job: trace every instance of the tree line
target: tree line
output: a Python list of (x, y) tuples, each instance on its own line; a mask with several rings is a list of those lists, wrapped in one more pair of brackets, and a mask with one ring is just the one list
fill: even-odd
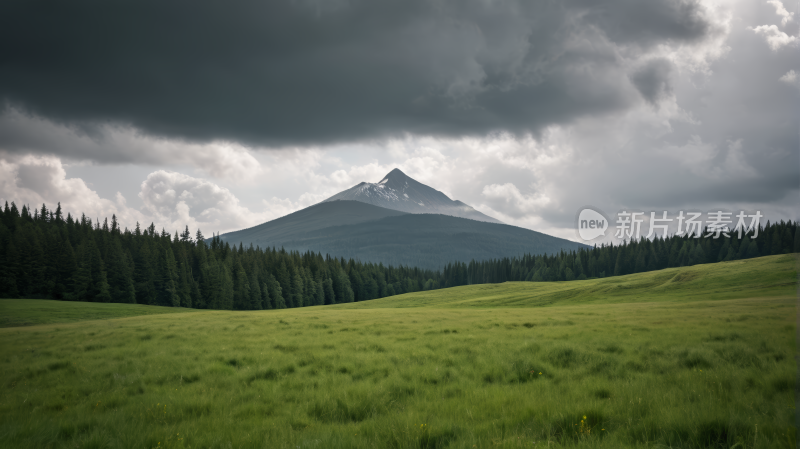
[(215, 236), (207, 240), (198, 229), (193, 236), (187, 226), (183, 233), (171, 235), (163, 229), (158, 233), (153, 223), (148, 228), (121, 229), (115, 216), (100, 223), (82, 215), (79, 219), (63, 215), (59, 204), (56, 210), (32, 209), (24, 205), (20, 211), (13, 202), (0, 210), (0, 297), (29, 298), (47, 298), (76, 301), (117, 302), (196, 308), (250, 310), (287, 308), (361, 301), (418, 291), (464, 285), (513, 281), (569, 281), (622, 275), (668, 268), (794, 252), (800, 250), (800, 235), (797, 222), (769, 223), (759, 227), (757, 237), (747, 234), (741, 240), (734, 234), (727, 238), (668, 236), (555, 253), (479, 261), (448, 263), (442, 271), (403, 266), (394, 267), (308, 252), (302, 253), (273, 248), (233, 246)]
[(512, 281), (567, 281), (616, 276), (663, 269), (789, 253), (800, 252), (800, 234), (797, 221), (771, 223), (767, 221), (766, 225), (760, 225), (757, 234), (752, 231), (743, 235), (741, 239), (733, 232), (715, 239), (706, 231), (698, 238), (686, 236), (658, 236), (651, 240), (643, 238), (618, 245), (608, 244), (592, 248), (549, 255), (524, 255), (518, 258), (507, 258), (496, 260), (451, 263), (444, 268), (441, 281), (443, 287)]
[(100, 223), (82, 215), (79, 219), (63, 215), (60, 205), (54, 210), (23, 207), (20, 211), (13, 202), (4, 206), (0, 223), (0, 297), (29, 298), (47, 298), (76, 301), (113, 302), (196, 308), (248, 310), (286, 308), (360, 301), (420, 290), (432, 284), (428, 280), (439, 277), (437, 272), (407, 267), (392, 267), (343, 259), (307, 252), (303, 254), (272, 248), (245, 248), (221, 242), (218, 235), (206, 240), (199, 229), (193, 236), (187, 226), (183, 233), (171, 235), (164, 230), (158, 232), (153, 224), (146, 228), (121, 229), (115, 216)]

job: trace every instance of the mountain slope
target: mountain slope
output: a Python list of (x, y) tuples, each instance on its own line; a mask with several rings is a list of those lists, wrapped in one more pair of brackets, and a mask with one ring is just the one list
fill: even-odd
[(363, 182), (349, 189), (328, 198), (325, 202), (344, 200), (358, 201), (390, 209), (416, 214), (440, 214), (493, 223), (503, 223), (498, 220), (479, 212), (463, 202), (452, 200), (443, 193), (419, 182), (408, 176), (398, 169), (394, 169), (377, 183), (371, 183)]
[(227, 233), (220, 236), (221, 240), (236, 244), (243, 242), (247, 247), (251, 243), (256, 246), (266, 247), (271, 246), (279, 247), (285, 242), (294, 240), (314, 231), (333, 226), (353, 225), (353, 224), (406, 214), (402, 212), (354, 201), (338, 201), (326, 203), (320, 203), (285, 216), (247, 229)]
[[(421, 268), (440, 269), (449, 262), (492, 259), (519, 256), (525, 253), (540, 254), (581, 248), (585, 245), (510, 225), (491, 223), (444, 215), (422, 214), (407, 214), (353, 201), (335, 201), (320, 204), (250, 229), (222, 235), (222, 240), (235, 244), (283, 247), (288, 250), (313, 251), (338, 257), (353, 258), (378, 263), (414, 266)], [(350, 214), (359, 214), (351, 218)]]

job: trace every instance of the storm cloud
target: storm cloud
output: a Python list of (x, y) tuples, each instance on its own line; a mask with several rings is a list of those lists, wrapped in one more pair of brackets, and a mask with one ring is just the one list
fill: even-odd
[(8, 0), (0, 3), (0, 202), (63, 204), (65, 210), (97, 216), (114, 212), (129, 227), (138, 221), (181, 230), (185, 224), (216, 232), (245, 228), (316, 203), (361, 181), (376, 181), (396, 166), (416, 179), (505, 222), (572, 239), (577, 209), (589, 205), (610, 214), (620, 210), (760, 210), (771, 219), (797, 219), (800, 178), (800, 95), (797, 6), (777, 0), (530, 0), (356, 0), (108, 2), (80, 0), (69, 2)]
[[(669, 89), (669, 63), (657, 57), (666, 50), (701, 45), (723, 31), (704, 5), (694, 0), (533, 1), (431, 0), (251, 1), (121, 1), (76, 0), (72, 2), (11, 0), (0, 3), (0, 96), (7, 106), (91, 133), (94, 126), (111, 124), (129, 126), (146, 134), (195, 141), (234, 141), (254, 145), (316, 144), (395, 136), (405, 133), (446, 136), (481, 135), (494, 131), (536, 134), (547, 126), (620, 111), (643, 100), (657, 103)], [(0, 144), (8, 147), (9, 136), (3, 133)]]

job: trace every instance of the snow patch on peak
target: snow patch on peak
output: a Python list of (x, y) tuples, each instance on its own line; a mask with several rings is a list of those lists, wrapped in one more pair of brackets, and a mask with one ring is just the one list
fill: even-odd
[(384, 184), (388, 182), (388, 178), (385, 178), (378, 183), (379, 184)]
[(404, 193), (403, 196), (407, 198), (409, 198), (407, 194)]

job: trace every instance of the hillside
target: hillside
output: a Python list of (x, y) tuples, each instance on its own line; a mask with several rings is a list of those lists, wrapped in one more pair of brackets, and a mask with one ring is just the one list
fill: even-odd
[(723, 300), (740, 298), (795, 297), (798, 289), (797, 274), (798, 254), (789, 254), (736, 261), (697, 265), (690, 267), (671, 268), (650, 272), (581, 281), (559, 282), (510, 282), (499, 284), (482, 284), (406, 294), (356, 303), (334, 306), (348, 308), (397, 308), (420, 307), (451, 308), (476, 307), (535, 307), (576, 304), (675, 301)]
[(113, 318), (118, 310), (127, 313), (164, 308), (115, 304), (77, 306), (67, 301), (11, 300), (19, 306), (1, 311), (16, 322), (26, 307), (47, 304), (54, 316), (62, 312), (94, 321), (0, 328), (0, 380), (5, 398), (0, 404), (0, 431), (4, 447), (59, 448), (90, 447), (117, 448), (253, 447), (302, 448), (434, 448), (543, 447), (608, 449), (653, 447), (774, 449), (795, 447), (795, 409), (796, 255), (789, 255), (680, 268), (588, 281), (478, 285), (411, 294), (354, 304), (257, 311), (202, 311)]
[(309, 233), (333, 226), (344, 226), (386, 218), (404, 215), (406, 213), (355, 201), (338, 201), (320, 203), (265, 223), (249, 228), (220, 235), (221, 240), (235, 244), (242, 242), (247, 246), (251, 243), (256, 246), (266, 247), (276, 246), (280, 247), (283, 242), (295, 240)]
[(388, 265), (405, 265), (428, 269), (440, 269), (448, 263), (456, 261), (484, 260), (520, 256), (524, 254), (552, 254), (564, 250), (576, 250), (587, 246), (515, 226), (485, 222), (444, 215), (422, 214), (408, 214), (354, 201), (335, 201), (316, 205), (279, 219), (245, 230), (221, 235), (221, 239), (232, 244), (283, 247), (288, 250), (310, 251)]

